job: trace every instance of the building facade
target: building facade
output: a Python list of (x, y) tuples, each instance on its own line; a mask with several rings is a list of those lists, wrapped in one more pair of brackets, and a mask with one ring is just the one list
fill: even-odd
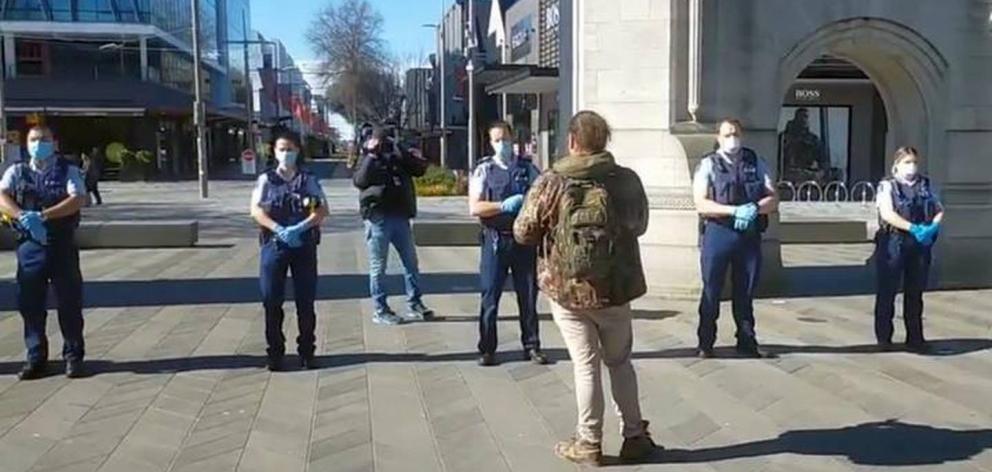
[[(0, 0), (0, 32), (5, 80), (7, 126), (15, 140), (30, 121), (43, 120), (58, 132), (62, 152), (72, 155), (119, 141), (130, 149), (153, 151), (157, 157), (155, 165), (161, 176), (189, 176), (196, 171), (192, 119), (193, 65), (191, 39), (191, 13), (188, 0), (140, 0), (122, 1), (100, 0)], [(245, 144), (248, 90), (243, 49), (250, 33), (250, 9), (248, 0), (201, 0), (199, 20), (210, 161), (219, 164), (236, 158)]]
[[(941, 189), (948, 216), (937, 249), (935, 282), (944, 287), (988, 286), (992, 279), (992, 163), (986, 158), (992, 141), (992, 3), (984, 0), (872, 0), (648, 0), (642, 1), (578, 0), (562, 3), (562, 77), (559, 100), (563, 115), (588, 108), (603, 113), (614, 127), (612, 148), (621, 163), (638, 171), (650, 193), (652, 226), (644, 240), (644, 258), (653, 292), (665, 295), (698, 293), (698, 226), (690, 195), (691, 176), (701, 156), (713, 149), (715, 124), (725, 116), (741, 117), (746, 129), (745, 141), (783, 173), (777, 177), (812, 182), (872, 183), (885, 173), (895, 147), (915, 145), (923, 154), (925, 169)], [(781, 263), (776, 224), (765, 236), (767, 287), (788, 286), (790, 278)]]

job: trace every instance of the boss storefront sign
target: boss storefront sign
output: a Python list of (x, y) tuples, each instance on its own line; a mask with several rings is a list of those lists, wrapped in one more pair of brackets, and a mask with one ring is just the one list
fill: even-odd
[(511, 53), (512, 60), (516, 61), (526, 56), (531, 53), (531, 32), (533, 28), (533, 16), (527, 15), (512, 26), (510, 39)]
[(540, 25), (539, 29), (540, 39), (540, 65), (543, 67), (558, 67), (560, 63), (560, 0), (541, 0), (540, 5)]

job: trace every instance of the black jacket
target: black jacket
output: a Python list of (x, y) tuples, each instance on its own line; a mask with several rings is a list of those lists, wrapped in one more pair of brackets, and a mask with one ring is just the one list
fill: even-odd
[(394, 216), (414, 218), (417, 212), (415, 188), (412, 178), (422, 176), (426, 171), (427, 161), (406, 153), (390, 152), (381, 153), (377, 156), (366, 149), (356, 166), (353, 178), (354, 185), (360, 190), (360, 206), (362, 217), (368, 219), (377, 216)]

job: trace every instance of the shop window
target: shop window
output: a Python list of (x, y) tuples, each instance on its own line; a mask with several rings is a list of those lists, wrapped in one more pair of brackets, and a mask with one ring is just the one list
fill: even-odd
[(19, 75), (30, 76), (43, 76), (48, 75), (49, 70), (48, 63), (48, 49), (46, 44), (41, 42), (19, 41), (16, 46), (16, 52), (17, 70)]

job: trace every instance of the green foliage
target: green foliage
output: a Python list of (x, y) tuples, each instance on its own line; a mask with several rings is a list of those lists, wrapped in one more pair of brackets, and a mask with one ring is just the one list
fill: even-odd
[(119, 142), (113, 142), (107, 146), (105, 150), (106, 160), (117, 165), (123, 165), (122, 153), (128, 152), (128, 151), (125, 145)]
[(431, 166), (427, 170), (424, 176), (415, 178), (415, 185), (418, 196), (428, 197), (443, 196), (462, 196), (467, 195), (467, 178), (462, 176), (458, 176), (450, 170), (439, 166)]

